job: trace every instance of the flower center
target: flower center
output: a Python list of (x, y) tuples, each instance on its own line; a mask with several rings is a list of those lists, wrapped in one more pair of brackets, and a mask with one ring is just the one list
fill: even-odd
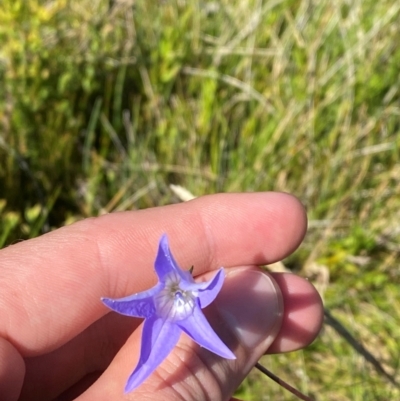
[(157, 294), (154, 298), (154, 302), (157, 315), (172, 321), (183, 320), (191, 314), (195, 305), (195, 295), (190, 291), (185, 291), (179, 287), (180, 279), (176, 274), (172, 274), (166, 278), (166, 283), (164, 289)]

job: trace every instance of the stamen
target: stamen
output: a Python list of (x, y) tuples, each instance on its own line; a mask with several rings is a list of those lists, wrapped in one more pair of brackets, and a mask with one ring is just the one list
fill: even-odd
[(182, 292), (182, 291), (179, 290), (175, 292), (175, 302), (177, 307), (181, 307), (184, 306), (185, 302), (185, 296)]

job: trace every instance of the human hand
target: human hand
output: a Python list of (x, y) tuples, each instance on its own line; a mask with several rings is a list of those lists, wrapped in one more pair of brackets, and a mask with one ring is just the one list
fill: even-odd
[[(269, 281), (256, 266), (280, 260), (291, 253), (301, 241), (306, 229), (305, 213), (299, 202), (289, 195), (277, 193), (256, 193), (252, 194), (222, 194), (204, 197), (182, 204), (131, 212), (116, 213), (85, 220), (34, 239), (11, 246), (0, 251), (0, 401), (6, 401), (127, 400), (229, 400), (235, 389), (266, 350), (271, 353), (292, 351), (304, 347), (316, 337), (322, 321), (322, 304), (317, 292), (307, 281), (291, 274), (272, 274), (283, 296), (284, 307), (281, 327), (275, 339), (271, 334), (277, 314), (266, 301), (273, 295)], [(221, 338), (236, 355), (236, 360), (223, 359), (199, 347), (183, 334), (177, 346), (155, 372), (133, 393), (123, 394), (124, 385), (138, 358), (141, 338), (141, 320), (108, 312), (99, 300), (101, 296), (120, 297), (150, 288), (156, 281), (153, 266), (157, 243), (162, 233), (168, 233), (174, 255), (182, 267), (195, 265), (194, 276), (201, 276), (222, 266), (226, 268), (226, 277), (222, 293), (206, 311), (209, 321)], [(219, 311), (230, 308), (227, 299), (234, 301), (237, 312), (235, 325)]]

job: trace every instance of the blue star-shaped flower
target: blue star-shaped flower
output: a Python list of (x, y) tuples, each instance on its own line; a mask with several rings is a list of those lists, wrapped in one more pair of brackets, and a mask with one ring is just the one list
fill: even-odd
[(124, 392), (129, 392), (138, 387), (157, 367), (167, 357), (178, 341), (182, 330), (201, 346), (227, 359), (235, 359), (235, 356), (220, 339), (209, 324), (201, 310), (213, 301), (222, 287), (224, 276), (222, 267), (210, 281), (196, 284), (190, 272), (181, 270), (174, 259), (169, 249), (167, 236), (163, 235), (160, 240), (158, 252), (155, 262), (155, 269), (160, 281), (152, 288), (143, 292), (119, 299), (102, 298), (103, 303), (111, 309), (123, 315), (145, 318), (142, 336), (141, 352), (138, 364), (128, 380)]

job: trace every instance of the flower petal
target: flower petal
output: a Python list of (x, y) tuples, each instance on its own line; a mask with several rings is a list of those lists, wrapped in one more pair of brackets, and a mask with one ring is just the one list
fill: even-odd
[(199, 307), (194, 307), (193, 314), (184, 320), (176, 322), (179, 327), (197, 343), (201, 346), (224, 358), (231, 359), (236, 359), (236, 357), (222, 341), (214, 331), (210, 325)]
[(153, 296), (159, 292), (164, 288), (163, 284), (158, 283), (157, 285), (146, 291), (125, 297), (117, 299), (105, 298), (101, 298), (102, 302), (111, 309), (115, 311), (124, 315), (138, 317), (147, 318), (155, 314), (155, 310)]
[(215, 299), (222, 287), (224, 281), (225, 275), (223, 268), (218, 270), (218, 271), (211, 280), (201, 283), (186, 283), (181, 281), (180, 286), (183, 290), (196, 292), (200, 305), (202, 309), (207, 306)]
[(159, 245), (158, 251), (155, 262), (155, 269), (160, 281), (163, 282), (166, 275), (170, 274), (171, 272), (175, 272), (179, 275), (182, 280), (194, 283), (193, 277), (189, 271), (183, 271), (178, 265), (173, 257), (169, 247), (167, 235), (163, 234), (160, 240)]
[(125, 389), (126, 393), (131, 391), (138, 387), (159, 365), (168, 355), (174, 347), (178, 341), (181, 333), (179, 328), (174, 324), (162, 319), (155, 317), (153, 317), (145, 320), (143, 330), (142, 337), (141, 352), (138, 364), (128, 380)]

